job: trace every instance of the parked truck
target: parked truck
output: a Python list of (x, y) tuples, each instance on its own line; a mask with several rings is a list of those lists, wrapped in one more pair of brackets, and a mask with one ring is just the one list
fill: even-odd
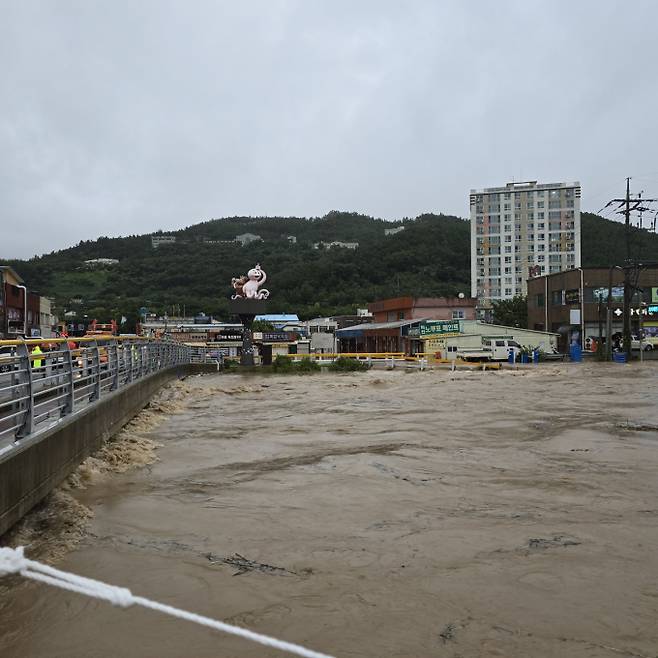
[(516, 361), (521, 350), (521, 345), (513, 339), (503, 338), (482, 338), (482, 346), (474, 348), (458, 348), (453, 352), (455, 358), (459, 358), (465, 361), (507, 361), (511, 352), (513, 352)]

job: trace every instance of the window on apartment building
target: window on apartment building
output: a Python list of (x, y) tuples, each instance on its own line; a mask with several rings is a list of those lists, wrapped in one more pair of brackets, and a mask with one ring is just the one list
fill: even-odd
[[(527, 204), (528, 211), (529, 210), (534, 208), (534, 205), (532, 201), (530, 199)], [(528, 213), (529, 217), (532, 213)]]
[(509, 277), (505, 277), (504, 280), (505, 284), (511, 284), (512, 282), (512, 278), (511, 276)]
[(568, 207), (574, 207), (574, 200), (572, 199), (567, 199), (565, 205)]
[(515, 212), (514, 215), (515, 220), (520, 220), (521, 216), (522, 215), (518, 212)]
[(511, 266), (509, 266), (504, 268), (504, 273), (507, 274), (511, 274)]
[(564, 294), (564, 290), (555, 290), (551, 292), (551, 304), (555, 306), (556, 305), (563, 305)]
[(537, 239), (540, 240), (545, 240), (545, 233), (538, 233), (537, 235)]
[(503, 215), (504, 221), (509, 221), (510, 219), (510, 214), (505, 214)]
[(506, 243), (510, 243), (511, 241), (511, 235), (505, 235), (505, 241)]
[(545, 262), (545, 255), (538, 255), (537, 260), (540, 263)]
[(507, 232), (511, 232), (511, 224), (505, 224), (504, 227), (504, 231)]
[(545, 206), (545, 202), (543, 201), (538, 201), (537, 204), (537, 208), (544, 208)]
[(544, 307), (545, 303), (545, 297), (543, 293), (540, 293), (535, 295), (535, 306), (539, 308)]
[(531, 243), (527, 245), (527, 247), (528, 251), (533, 252), (534, 250), (534, 244)]
[(521, 208), (521, 204), (520, 200), (516, 200), (515, 203), (515, 209), (520, 210)]
[(538, 223), (537, 228), (541, 230), (543, 230), (545, 227), (545, 223), (541, 222), (543, 223)]
[(522, 278), (520, 277), (516, 277), (516, 279), (515, 279), (517, 287), (520, 287), (522, 284)]
[(510, 211), (511, 209), (511, 204), (509, 203), (504, 203), (503, 207), (504, 211)]
[(511, 246), (505, 246), (505, 253), (511, 253)]
[(534, 241), (535, 236), (534, 233), (529, 233), (528, 236), (528, 240), (530, 241)]
[(543, 244), (539, 244), (537, 247), (537, 251), (544, 252), (545, 250), (545, 245)]
[(505, 200), (509, 200), (511, 198), (511, 194), (509, 192), (505, 192), (507, 193), (504, 193), (504, 198)]
[(543, 212), (538, 212), (537, 215), (537, 219), (539, 220), (543, 220), (545, 217), (545, 213)]
[(559, 200), (552, 200), (550, 201), (549, 202), (549, 208), (559, 208), (560, 206), (561, 205)]
[(460, 309), (458, 310), (453, 310), (452, 313), (452, 319), (464, 319), (465, 315), (464, 310)]
[(507, 263), (511, 263), (512, 261), (512, 260), (511, 256), (507, 256), (504, 258), (504, 262)]
[(505, 295), (507, 296), (511, 296), (512, 294), (512, 289), (510, 288), (505, 288)]

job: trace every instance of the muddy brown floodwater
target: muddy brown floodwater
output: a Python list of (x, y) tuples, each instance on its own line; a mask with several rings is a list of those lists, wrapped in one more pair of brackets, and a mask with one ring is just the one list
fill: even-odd
[[(478, 372), (369, 372), (365, 374), (257, 377), (213, 374), (177, 383), (104, 454), (86, 465), (71, 483), (20, 529), (40, 558), (55, 559), (58, 567), (129, 588), (135, 593), (342, 657), (468, 657), (472, 656), (657, 657), (658, 645), (658, 364), (630, 366), (551, 365), (528, 371)], [(284, 654), (136, 607), (127, 610), (41, 585), (14, 580), (0, 591), (0, 655), (4, 658), (48, 657), (251, 658)], [(162, 423), (149, 422), (158, 410)], [(130, 470), (131, 461), (146, 466)]]

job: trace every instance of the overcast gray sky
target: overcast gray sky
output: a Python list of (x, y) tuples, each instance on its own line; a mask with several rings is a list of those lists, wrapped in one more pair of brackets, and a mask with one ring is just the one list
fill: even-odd
[(269, 0), (260, 2), (132, 0), (0, 0), (0, 257), (28, 257), (102, 235), (122, 235), (178, 228), (212, 218), (234, 215), (322, 215), (332, 209), (353, 210), (392, 220), (428, 211), (468, 216), (468, 190), (517, 180), (582, 181), (583, 209), (597, 211), (610, 196), (622, 195), (625, 175), (635, 176), (634, 185), (658, 197), (657, 70), (658, 1), (591, 0), (401, 1)]

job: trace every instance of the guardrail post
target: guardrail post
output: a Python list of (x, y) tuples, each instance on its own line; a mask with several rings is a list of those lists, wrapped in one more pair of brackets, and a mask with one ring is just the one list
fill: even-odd
[(60, 344), (63, 352), (63, 363), (65, 376), (68, 388), (68, 390), (65, 403), (61, 411), (61, 416), (73, 413), (75, 400), (74, 393), (74, 386), (73, 365), (72, 360), (73, 358), (68, 340)]
[(99, 400), (101, 395), (101, 380), (100, 357), (100, 350), (97, 341), (91, 341), (87, 346), (91, 354), (91, 369), (94, 385), (93, 391), (89, 398), (89, 401)]
[(127, 374), (126, 382), (131, 382), (133, 379), (133, 366), (132, 349), (132, 345), (124, 343), (124, 356), (126, 364)]
[[(117, 389), (119, 385), (119, 374), (120, 370), (119, 359), (118, 342), (114, 340), (107, 345), (108, 355), (108, 366), (112, 381), (110, 387), (110, 391), (113, 391)], [(113, 368), (113, 363), (114, 365), (114, 371)]]
[(25, 371), (23, 378), (29, 395), (27, 402), (27, 406), (25, 418), (23, 424), (19, 428), (16, 434), (16, 438), (22, 438), (32, 432), (34, 421), (34, 397), (32, 373), (32, 365), (28, 345), (24, 343), (17, 345), (17, 354), (20, 358), (20, 369)]
[(139, 343), (140, 367), (140, 376), (143, 377), (147, 374), (147, 365), (145, 355), (146, 357), (146, 347), (144, 343)]

